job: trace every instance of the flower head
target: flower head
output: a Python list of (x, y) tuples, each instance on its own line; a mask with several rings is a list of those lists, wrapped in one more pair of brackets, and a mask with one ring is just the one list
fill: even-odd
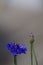
[(31, 32), (29, 36), (30, 38), (30, 43), (33, 43), (34, 41), (34, 36), (32, 32)]
[(27, 49), (26, 49), (25, 45), (13, 43), (8, 43), (7, 46), (8, 50), (14, 55), (23, 54), (21, 53), (26, 53)]

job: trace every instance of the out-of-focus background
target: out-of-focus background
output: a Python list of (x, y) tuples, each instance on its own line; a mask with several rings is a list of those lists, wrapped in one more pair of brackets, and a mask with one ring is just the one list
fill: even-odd
[[(22, 45), (22, 43), (26, 44), (28, 50), (26, 55), (20, 55), (17, 57), (17, 61), (18, 65), (31, 65), (30, 62), (30, 50), (29, 37), (29, 33), (32, 32), (33, 32), (33, 33), (35, 36), (35, 44), (34, 42), (36, 54), (38, 59), (39, 65), (43, 65), (43, 0), (0, 0), (0, 65), (14, 65), (13, 57), (10, 53), (10, 51), (9, 53), (6, 47), (6, 43), (9, 42), (14, 42), (21, 43)], [(35, 65), (35, 59), (34, 61), (34, 65)]]

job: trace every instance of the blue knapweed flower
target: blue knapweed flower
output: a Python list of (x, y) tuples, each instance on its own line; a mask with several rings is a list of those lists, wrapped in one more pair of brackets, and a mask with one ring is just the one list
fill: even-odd
[(21, 53), (26, 53), (27, 49), (26, 49), (25, 45), (13, 43), (8, 43), (7, 46), (8, 50), (14, 55), (23, 54)]
[(27, 50), (25, 45), (21, 44), (23, 45), (20, 45), (20, 50), (22, 53), (26, 53)]

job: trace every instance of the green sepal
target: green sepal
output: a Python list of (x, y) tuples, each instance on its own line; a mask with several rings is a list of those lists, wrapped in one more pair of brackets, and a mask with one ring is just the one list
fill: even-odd
[(32, 44), (33, 42), (34, 44), (34, 39), (32, 37), (29, 42)]

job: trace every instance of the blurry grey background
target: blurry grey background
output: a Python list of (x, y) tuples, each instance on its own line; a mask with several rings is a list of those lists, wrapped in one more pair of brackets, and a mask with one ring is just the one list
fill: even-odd
[[(29, 37), (29, 33), (32, 32), (33, 32), (33, 33), (35, 36), (35, 44), (34, 42), (36, 54), (38, 59), (39, 65), (43, 65), (43, 0), (0, 0), (0, 65), (14, 65), (13, 57), (10, 53), (10, 51), (9, 53), (6, 47), (6, 43), (9, 42), (14, 42), (21, 43), (22, 45), (22, 43), (26, 44), (28, 50), (26, 55), (20, 55), (17, 57), (17, 61), (18, 65), (31, 65), (30, 62), (30, 50)], [(34, 64), (35, 65), (35, 61)]]

